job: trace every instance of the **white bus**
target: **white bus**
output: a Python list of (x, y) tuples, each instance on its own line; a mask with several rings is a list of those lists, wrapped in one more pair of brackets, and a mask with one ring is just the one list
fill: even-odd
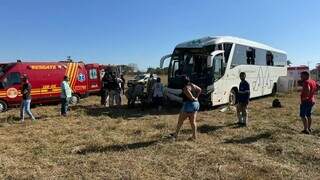
[(253, 98), (275, 93), (277, 89), (277, 82), (280, 76), (287, 76), (287, 56), (285, 52), (263, 44), (239, 38), (226, 36), (220, 36), (218, 37), (207, 37), (186, 42), (177, 45), (172, 53), (163, 57), (160, 61), (160, 67), (162, 68), (165, 60), (170, 59), (168, 71), (168, 82), (167, 95), (170, 100), (181, 102), (181, 87), (182, 89), (181, 79), (183, 75), (188, 75), (192, 82), (203, 88), (203, 93), (199, 99), (201, 104), (209, 106), (213, 106), (230, 103), (235, 105), (236, 99), (236, 95), (240, 81), (239, 76), (239, 72), (245, 72), (247, 76), (246, 80), (249, 82), (251, 91), (250, 98)]

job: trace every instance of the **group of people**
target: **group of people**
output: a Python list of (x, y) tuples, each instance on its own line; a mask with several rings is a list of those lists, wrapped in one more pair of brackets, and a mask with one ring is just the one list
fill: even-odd
[[(30, 107), (31, 105), (31, 94), (32, 86), (29, 81), (29, 79), (27, 75), (23, 75), (21, 79), (22, 81), (22, 89), (21, 87), (22, 100), (20, 110), (20, 121), (23, 122), (24, 122), (25, 118), (25, 113), (30, 116), (33, 122), (34, 121), (36, 120), (32, 112)], [(68, 107), (72, 96), (72, 90), (69, 84), (69, 78), (68, 76), (64, 76), (63, 80), (61, 83), (61, 92), (60, 96), (61, 100), (61, 112), (60, 110), (61, 116), (67, 116)]]
[(149, 79), (148, 80), (146, 86), (146, 90), (145, 88), (145, 84), (144, 82), (140, 82), (134, 83), (129, 86), (126, 94), (128, 101), (128, 106), (130, 107), (134, 107), (137, 100), (141, 102), (143, 108), (146, 104), (156, 107), (160, 112), (161, 110), (163, 105), (164, 99), (164, 86), (161, 81), (161, 78), (159, 77), (156, 78), (151, 74)]
[[(184, 121), (189, 119), (192, 130), (192, 135), (191, 139), (197, 139), (197, 133), (196, 117), (200, 107), (199, 100), (202, 91), (201, 88), (191, 82), (188, 76), (183, 76), (183, 84), (182, 95), (183, 103), (178, 120), (175, 133), (171, 134), (172, 137), (177, 138)], [(304, 126), (302, 133), (309, 134), (313, 131), (311, 127), (312, 121), (311, 115), (312, 113), (312, 109), (315, 103), (315, 96), (319, 88), (319, 84), (310, 78), (309, 72), (301, 72), (301, 79), (300, 84), (302, 88), (300, 96), (301, 100), (300, 107), (300, 116)], [(164, 88), (160, 78), (154, 78), (151, 76), (147, 85), (147, 93), (144, 97), (144, 84), (140, 83), (134, 85), (129, 88), (127, 93), (128, 101), (128, 105), (135, 102), (137, 98), (144, 99), (153, 103), (158, 109), (160, 111), (162, 106), (164, 95)], [(116, 105), (121, 105), (121, 91), (124, 95), (124, 86), (125, 80), (122, 75), (119, 79), (113, 74), (105, 74), (102, 80), (101, 104), (105, 106), (109, 96), (109, 106), (113, 106), (115, 101)], [(240, 82), (237, 94), (237, 103), (236, 107), (237, 111), (237, 124), (240, 126), (247, 126), (248, 122), (248, 115), (247, 110), (250, 97), (250, 85), (246, 80), (246, 74), (241, 71), (240, 76), (241, 82)], [(31, 97), (31, 90), (32, 88), (27, 76), (22, 76), (22, 98), (20, 118), (23, 123), (26, 112), (32, 120), (36, 120), (30, 109)], [(69, 85), (69, 79), (66, 75), (61, 84), (61, 116), (67, 116), (68, 107), (72, 94), (72, 90)]]
[(106, 106), (109, 99), (109, 107), (118, 106), (122, 105), (121, 104), (121, 93), (124, 94), (124, 90), (125, 80), (122, 74), (120, 78), (118, 77), (117, 77), (115, 73), (105, 73), (102, 79), (101, 96), (101, 105)]
[[(190, 82), (190, 79), (186, 76), (184, 76), (183, 81), (183, 90), (182, 94), (183, 102), (182, 108), (178, 120), (175, 133), (170, 134), (170, 136), (177, 139), (182, 125), (185, 120), (189, 119), (192, 130), (192, 135), (191, 140), (195, 140), (197, 137), (197, 128), (196, 121), (197, 113), (200, 107), (198, 99), (201, 94), (201, 88), (194, 84)], [(306, 71), (301, 73), (301, 77), (300, 84), (302, 88), (300, 96), (301, 100), (300, 107), (300, 116), (303, 124), (303, 128), (302, 133), (307, 134), (311, 134), (312, 132), (311, 123), (312, 125), (312, 109), (315, 104), (315, 96), (319, 89), (319, 84), (315, 81), (310, 78), (310, 73)], [(246, 76), (245, 72), (241, 72), (239, 76), (241, 81), (239, 85), (236, 99), (237, 123), (240, 127), (246, 127), (248, 123), (248, 115), (247, 110), (249, 102), (250, 96), (250, 84), (246, 80)]]

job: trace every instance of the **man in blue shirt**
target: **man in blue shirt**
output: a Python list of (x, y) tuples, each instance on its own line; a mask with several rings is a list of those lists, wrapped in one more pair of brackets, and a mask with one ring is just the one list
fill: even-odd
[(246, 76), (245, 72), (241, 72), (240, 75), (240, 77), (241, 81), (239, 86), (239, 90), (237, 94), (237, 110), (238, 124), (241, 126), (246, 126), (247, 124), (247, 107), (249, 103), (250, 93), (250, 87), (249, 83), (245, 80)]

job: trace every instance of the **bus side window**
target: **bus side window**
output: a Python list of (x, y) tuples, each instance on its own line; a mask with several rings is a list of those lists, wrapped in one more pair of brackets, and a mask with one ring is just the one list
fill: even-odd
[(273, 55), (269, 50), (266, 55), (266, 64), (269, 66), (273, 66), (274, 64), (274, 59), (273, 61), (274, 57)]
[(235, 45), (235, 50), (234, 54), (232, 58), (232, 61), (231, 68), (236, 67), (238, 65), (243, 65), (247, 64), (247, 58), (246, 54), (247, 48), (246, 46), (240, 45), (236, 44), (238, 45)]
[(225, 62), (227, 65), (229, 57), (232, 47), (233, 44), (229, 43), (225, 43), (224, 45), (223, 43), (224, 53)]
[(254, 49), (250, 47), (247, 51), (246, 53), (247, 59), (247, 64), (250, 64), (254, 65), (255, 63), (255, 49)]

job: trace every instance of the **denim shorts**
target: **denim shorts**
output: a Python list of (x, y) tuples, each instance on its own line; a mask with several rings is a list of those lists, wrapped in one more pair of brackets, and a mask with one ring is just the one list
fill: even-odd
[(313, 109), (314, 103), (312, 102), (302, 102), (300, 105), (300, 117), (304, 118), (305, 117), (311, 117), (312, 107)]
[(197, 112), (199, 110), (200, 106), (199, 102), (197, 101), (190, 102), (192, 101), (188, 102), (183, 102), (183, 105), (181, 111), (183, 112), (190, 113)]

